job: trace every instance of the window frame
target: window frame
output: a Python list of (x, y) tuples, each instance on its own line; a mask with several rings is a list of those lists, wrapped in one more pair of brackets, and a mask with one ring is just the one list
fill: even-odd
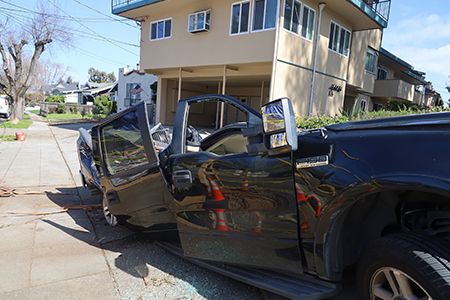
[[(338, 23), (332, 20), (331, 19), (330, 25), (330, 29), (328, 37), (329, 37), (328, 50), (329, 50), (340, 55), (345, 57), (349, 57), (350, 50), (351, 44), (351, 31), (344, 27)], [(341, 43), (342, 39), (341, 34), (343, 30), (344, 32), (343, 42), (343, 46), (341, 47)], [(348, 41), (347, 40), (346, 38), (348, 33)], [(336, 28), (337, 30), (337, 37), (336, 34)], [(333, 24), (334, 26), (333, 30), (332, 31)], [(341, 54), (341, 49), (342, 47), (342, 52)]]
[[(386, 69), (382, 67), (378, 66), (377, 75), (377, 80), (387, 80), (389, 77), (389, 71)], [(380, 79), (380, 71), (385, 72), (386, 76), (384, 79)]]
[(361, 111), (366, 112), (367, 110), (367, 106), (368, 102), (367, 99), (360, 99), (360, 105)]
[(384, 109), (384, 105), (382, 103), (374, 102), (373, 103), (373, 110), (376, 111), (382, 110)]
[[(316, 11), (312, 8), (305, 4), (303, 4), (303, 8), (301, 14), (302, 14), (301, 21), (301, 26), (300, 26), (302, 30), (300, 33), (300, 36), (305, 39), (309, 41), (312, 41), (314, 37), (315, 30), (316, 16)], [(308, 20), (306, 32), (306, 36), (303, 36), (303, 21), (305, 17), (304, 14), (305, 16), (304, 12), (305, 8), (308, 9)], [(311, 39), (307, 38), (309, 26), (311, 23), (309, 18), (310, 18), (311, 11), (314, 12), (314, 19), (312, 25), (311, 35)]]
[[(173, 21), (171, 17), (169, 18), (167, 18), (154, 21), (150, 23), (150, 27), (149, 40), (151, 41), (155, 41), (159, 40), (168, 39), (172, 37), (172, 35)], [(163, 23), (164, 27), (163, 32), (164, 32), (162, 37), (158, 37), (158, 25), (159, 23)], [(166, 25), (169, 20), (170, 22), (170, 32), (168, 36), (166, 36)], [(156, 37), (154, 38), (152, 38), (153, 28), (153, 24), (156, 24)]]
[(130, 107), (142, 101), (140, 93), (134, 95), (134, 98), (133, 95), (130, 91), (132, 89), (136, 86), (138, 85), (142, 87), (141, 83), (126, 83), (126, 95), (124, 100), (130, 104), (127, 106), (124, 102), (124, 106), (128, 107)]
[[(287, 31), (296, 35), (300, 36), (300, 31), (302, 23), (302, 12), (303, 4), (301, 1), (297, 0), (290, 0), (293, 4), (293, 8), (289, 23), (289, 29), (285, 28), (286, 22), (286, 9), (287, 1), (289, 0), (284, 0), (284, 4), (283, 15), (284, 20), (282, 28)], [(295, 3), (298, 3), (300, 7), (299, 10), (298, 22), (297, 27), (297, 31), (292, 30), (293, 25), (294, 11)]]
[[(251, 22), (251, 32), (258, 32), (270, 30), (274, 30), (277, 28), (278, 22), (277, 22), (279, 15), (279, 6), (280, 0), (252, 0), (253, 6), (252, 5)], [(266, 23), (267, 7), (267, 1), (274, 1), (276, 2), (275, 15), (275, 23), (273, 27), (265, 27)], [(255, 29), (254, 27), (256, 22), (255, 21), (255, 15), (256, 17), (255, 10), (257, 9), (256, 2), (259, 1), (264, 1), (264, 9), (262, 23), (262, 28), (260, 29)]]
[[(366, 72), (374, 75), (377, 76), (378, 55), (378, 54), (376, 50), (373, 50), (369, 47), (367, 50), (366, 54), (365, 71)], [(369, 55), (373, 55), (371, 56), (375, 58), (374, 59), (372, 63), (372, 66), (373, 70), (369, 70), (368, 67), (368, 59)]]
[[(211, 26), (210, 27), (211, 19), (211, 9), (206, 9), (189, 14), (188, 19), (188, 32), (193, 33), (208, 31), (210, 30)], [(203, 28), (195, 28), (191, 31), (191, 16), (194, 16), (195, 20), (194, 22), (194, 26), (198, 24), (198, 15), (204, 15), (203, 26)]]
[[(235, 35), (248, 34), (252, 25), (251, 18), (252, 20), (252, 4), (251, 6), (252, 1), (250, 0), (243, 0), (245, 1), (240, 1), (232, 3), (231, 6), (230, 27), (229, 36)], [(248, 11), (247, 30), (245, 31), (241, 31), (242, 21), (242, 9), (243, 5), (248, 3), (249, 7)], [(233, 8), (238, 5), (239, 3), (239, 13), (238, 32), (234, 33), (232, 32), (233, 26), (233, 16), (234, 18), (233, 12)]]

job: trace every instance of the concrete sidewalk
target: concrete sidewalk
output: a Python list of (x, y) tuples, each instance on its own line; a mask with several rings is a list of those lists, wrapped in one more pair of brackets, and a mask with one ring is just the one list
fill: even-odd
[[(0, 142), (0, 187), (18, 191), (28, 191), (33, 193), (0, 198), (0, 299), (192, 299), (263, 299), (261, 292), (257, 289), (188, 263), (159, 248), (148, 239), (135, 234), (122, 227), (110, 227), (106, 224), (101, 210), (87, 213), (80, 209), (61, 212), (63, 206), (87, 204), (100, 204), (100, 196), (93, 196), (81, 186), (76, 148), (77, 130), (81, 125), (87, 128), (93, 124), (78, 124), (50, 126), (37, 116), (32, 116), (33, 124), (25, 131), (26, 137), (25, 142)], [(8, 130), (7, 135), (19, 130)]]

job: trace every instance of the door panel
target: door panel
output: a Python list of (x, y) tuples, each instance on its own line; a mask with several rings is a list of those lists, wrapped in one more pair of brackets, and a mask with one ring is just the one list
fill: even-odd
[(176, 229), (173, 199), (160, 172), (158, 157), (151, 136), (146, 103), (142, 103), (119, 114), (114, 118), (100, 125), (98, 129), (99, 143), (101, 151), (103, 174), (100, 179), (109, 208), (110, 212), (115, 215), (121, 223), (134, 230), (151, 232), (155, 231)]
[(219, 156), (208, 152), (198, 152), (172, 156), (173, 170), (178, 173), (189, 170), (192, 177), (192, 186), (175, 187), (174, 192), (177, 220), (182, 245), (186, 256), (216, 261), (267, 268), (287, 272), (302, 273), (302, 268), (298, 244), (297, 206), (291, 165), (289, 156), (277, 158), (246, 153)]

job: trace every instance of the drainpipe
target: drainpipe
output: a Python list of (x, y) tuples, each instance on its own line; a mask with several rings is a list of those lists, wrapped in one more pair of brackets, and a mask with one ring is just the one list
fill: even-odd
[(320, 3), (319, 6), (319, 19), (317, 32), (316, 43), (314, 61), (313, 72), (311, 88), (311, 92), (309, 110), (309, 114), (307, 115), (311, 116), (312, 112), (313, 99), (314, 95), (315, 79), (316, 75), (317, 61), (319, 44), (320, 34), (321, 24), (321, 20), (322, 12), (326, 5), (326, 3)]

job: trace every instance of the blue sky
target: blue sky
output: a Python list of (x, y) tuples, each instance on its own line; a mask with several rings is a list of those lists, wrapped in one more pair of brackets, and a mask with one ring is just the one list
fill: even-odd
[[(71, 75), (74, 80), (84, 84), (88, 79), (88, 69), (92, 67), (101, 71), (112, 72), (118, 77), (118, 68), (129, 66), (134, 69), (139, 61), (140, 30), (134, 21), (129, 21), (111, 14), (111, 0), (94, 1), (80, 0), (42, 0), (51, 7), (55, 8), (51, 3), (56, 3), (61, 15), (66, 17), (70, 26), (69, 30), (74, 34), (73, 46), (68, 49), (65, 49), (52, 45), (43, 53), (41, 57), (53, 60), (68, 68), (67, 75)], [(36, 11), (36, 0), (0, 0), (0, 18), (5, 18), (5, 8), (9, 9), (8, 13), (14, 17), (20, 22), (25, 13), (20, 12), (21, 7)], [(111, 19), (121, 20), (122, 22), (115, 21)], [(29, 51), (34, 50), (29, 46)]]
[[(43, 57), (52, 59), (68, 68), (68, 74), (74, 79), (83, 83), (89, 78), (87, 72), (90, 66), (102, 71), (118, 73), (118, 68), (129, 65), (134, 68), (139, 61), (139, 49), (140, 37), (140, 31), (134, 22), (123, 19), (111, 14), (111, 0), (94, 1), (80, 0), (42, 0), (46, 2), (56, 2), (61, 10), (60, 13), (70, 19), (70, 29), (75, 34), (74, 47), (64, 51), (58, 48), (54, 48), (50, 51), (45, 51)], [(388, 28), (384, 30), (382, 46), (395, 55), (410, 63), (417, 70), (426, 72), (426, 79), (433, 82), (435, 89), (441, 93), (445, 102), (450, 98), (450, 94), (446, 91), (445, 87), (450, 75), (450, 1), (436, 0), (392, 0), (391, 11)], [(0, 0), (0, 11), (6, 12), (2, 8), (19, 9), (7, 3), (35, 10), (35, 4), (30, 5), (31, 0)], [(126, 24), (110, 19), (123, 20)], [(11, 10), (12, 15), (20, 13)], [(72, 19), (77, 18), (78, 22)]]
[(391, 11), (388, 28), (384, 30), (382, 46), (389, 51), (414, 66), (414, 69), (426, 72), (426, 79), (432, 82), (434, 87), (441, 95), (445, 103), (450, 97), (450, 95), (445, 88), (450, 72), (450, 2), (442, 0), (392, 0), (391, 5)]

